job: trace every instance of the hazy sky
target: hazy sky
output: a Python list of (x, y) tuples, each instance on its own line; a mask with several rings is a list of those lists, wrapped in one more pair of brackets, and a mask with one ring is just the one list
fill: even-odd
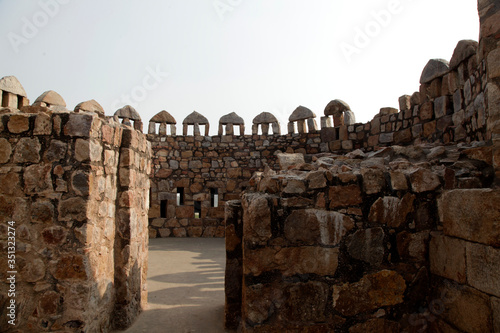
[(193, 109), (206, 116), (211, 124), (211, 135), (217, 134), (218, 121), (221, 116), (234, 111), (244, 118), (249, 134), (252, 119), (262, 111), (272, 112), (281, 122), (282, 132), (286, 132), (287, 118), (299, 104), (310, 108), (320, 118), (328, 101), (339, 98), (347, 102), (360, 122), (370, 121), (382, 106), (398, 107), (398, 97), (418, 90), (420, 74), (430, 58), (450, 59), (457, 42), (462, 39), (478, 39), (477, 1), (473, 0), (186, 0), (145, 0), (139, 1), (117, 0), (50, 0), (30, 1), (0, 0), (0, 35), (2, 39), (0, 58), (0, 76), (15, 75), (23, 85), (32, 103), (45, 90), (54, 90), (61, 94), (71, 110), (80, 102), (92, 99), (98, 100), (109, 116), (126, 103), (133, 105), (142, 116), (146, 132), (149, 119), (162, 110), (170, 112), (179, 124)]

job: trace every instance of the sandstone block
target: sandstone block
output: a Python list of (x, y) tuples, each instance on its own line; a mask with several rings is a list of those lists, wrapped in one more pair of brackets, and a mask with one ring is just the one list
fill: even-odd
[(408, 189), (408, 185), (406, 177), (404, 173), (402, 172), (396, 171), (392, 171), (390, 172), (391, 186), (392, 190), (397, 191), (402, 190), (404, 191)]
[(76, 197), (74, 198), (70, 198), (66, 200), (60, 201), (59, 206), (59, 219), (62, 221), (70, 221), (72, 220), (81, 221), (85, 220), (86, 216), (86, 212), (87, 202), (82, 198)]
[(58, 161), (64, 158), (65, 158), (68, 144), (58, 140), (52, 140), (49, 147), (45, 153), (44, 155), (44, 159), (48, 162), (53, 162)]
[(347, 251), (353, 258), (364, 261), (372, 265), (378, 265), (382, 263), (384, 256), (384, 239), (385, 235), (382, 228), (373, 228), (369, 229), (357, 230), (355, 233), (347, 238)]
[(306, 191), (306, 187), (305, 182), (299, 179), (287, 179), (287, 184), (283, 191), (284, 193), (291, 194), (301, 194), (305, 192)]
[(462, 240), (445, 236), (437, 233), (432, 235), (429, 247), (429, 251), (430, 267), (431, 273), (450, 279), (463, 284), (466, 280), (466, 242)]
[(373, 194), (378, 193), (382, 191), (385, 185), (385, 178), (382, 170), (378, 169), (368, 169), (364, 168), (360, 170), (363, 178), (363, 189), (366, 194)]
[(243, 212), (244, 240), (253, 243), (260, 244), (264, 244), (272, 237), (271, 220), (271, 212), (268, 201), (269, 197), (265, 195), (257, 194), (245, 194), (242, 201)]
[(70, 115), (69, 120), (64, 127), (64, 134), (74, 137), (86, 137), (86, 138), (90, 137), (91, 127), (92, 129), (93, 116), (86, 114), (82, 114), (74, 113)]
[(267, 247), (254, 250), (246, 249), (244, 252), (243, 266), (244, 274), (251, 274), (254, 276), (258, 276), (265, 272), (269, 272), (275, 270), (279, 270), (285, 276), (292, 276), (298, 274), (316, 274), (322, 276), (334, 276), (338, 265), (338, 260), (339, 248), (327, 248), (306, 246), (308, 247)]
[(432, 119), (434, 111), (433, 108), (433, 103), (431, 102), (427, 102), (423, 104), (422, 104), (419, 109), (419, 116), (422, 121), (423, 119), (423, 121)]
[(35, 121), (35, 125), (33, 133), (35, 135), (50, 135), (52, 132), (52, 120), (50, 115), (45, 113), (40, 113), (36, 116)]
[(44, 240), (45, 243), (49, 245), (59, 245), (65, 242), (67, 234), (67, 230), (65, 228), (56, 226), (55, 227), (51, 227), (47, 228), (42, 231), (42, 236)]
[(427, 169), (419, 168), (409, 174), (412, 191), (418, 193), (432, 191), (436, 189), (441, 185), (439, 177), (431, 171)]
[(17, 144), (14, 153), (14, 163), (38, 163), (40, 160), (40, 156), (41, 144), (37, 138), (21, 138)]
[(365, 275), (359, 282), (333, 287), (333, 303), (334, 309), (338, 311), (345, 316), (353, 316), (363, 312), (371, 311), (384, 306), (389, 306), (399, 304), (403, 302), (404, 293), (406, 289), (406, 283), (402, 276), (393, 271), (383, 270), (376, 273)]
[(422, 84), (428, 83), (435, 79), (444, 75), (449, 72), (449, 64), (447, 60), (441, 59), (431, 59), (425, 66), (421, 75), (420, 82)]
[(45, 277), (47, 268), (44, 262), (39, 258), (33, 258), (25, 259), (21, 257), (17, 257), (17, 263), (22, 279), (26, 282), (32, 283), (40, 281)]
[(443, 222), (444, 234), (496, 247), (500, 247), (500, 207), (498, 203), (500, 199), (500, 191), (489, 189), (462, 189), (445, 192), (438, 200), (438, 204), (440, 219)]
[(468, 284), (477, 289), (486, 293), (500, 297), (500, 249), (498, 249), (480, 244), (467, 242), (466, 252), (467, 262), (467, 280)]
[(489, 78), (492, 79), (499, 77), (500, 77), (500, 48), (496, 48), (498, 49), (493, 50), (489, 53), (487, 57)]
[(74, 157), (76, 160), (81, 162), (86, 161), (90, 159), (90, 145), (89, 141), (82, 139), (77, 139), (75, 143), (75, 146)]
[(49, 165), (39, 164), (34, 164), (36, 165), (31, 165), (25, 168), (25, 171), (23, 176), (25, 185), (24, 189), (26, 193), (31, 194), (41, 193), (46, 192), (53, 192), (52, 176), (51, 178), (52, 165), (48, 164)]
[(8, 140), (4, 139), (5, 138), (0, 138), (0, 164), (3, 164), (9, 162), (11, 154), (12, 154), (12, 147)]
[(0, 193), (6, 194), (10, 196), (22, 196), (23, 194), (23, 190), (21, 186), (21, 182), (20, 175), (14, 172), (10, 172), (5, 174), (0, 174)]
[(287, 285), (284, 290), (285, 300), (283, 312), (283, 321), (290, 323), (297, 323), (303, 325), (306, 323), (315, 322), (324, 322), (326, 319), (325, 312), (327, 305), (329, 290), (329, 286), (325, 283), (313, 281), (312, 282), (302, 283), (296, 283)]
[(56, 279), (61, 280), (86, 280), (87, 276), (84, 257), (80, 255), (65, 255), (58, 259), (53, 272), (53, 275)]
[(194, 218), (194, 207), (192, 206), (178, 206), (180, 207), (176, 207), (175, 214), (176, 217), (180, 219), (185, 218)]
[(361, 191), (358, 185), (349, 185), (345, 186), (331, 186), (329, 190), (330, 208), (334, 209), (340, 207), (355, 206), (360, 204), (363, 202), (362, 199)]
[(415, 196), (408, 193), (401, 199), (394, 197), (385, 197), (377, 199), (370, 209), (369, 217), (369, 221), (388, 225), (390, 227), (397, 228), (401, 226), (406, 220), (407, 215), (413, 212), (413, 203), (415, 199)]
[(470, 287), (448, 283), (441, 286), (442, 303), (444, 306), (444, 311), (441, 315), (441, 317), (458, 328), (460, 330), (466, 332), (492, 332), (492, 312), (490, 306), (490, 298), (484, 294)]
[(304, 155), (299, 153), (294, 153), (296, 154), (279, 154), (277, 155), (281, 170), (286, 170), (295, 165), (305, 164)]
[(286, 239), (295, 244), (311, 245), (315, 245), (319, 244), (332, 246), (339, 245), (344, 235), (354, 227), (354, 223), (348, 216), (335, 212), (312, 209), (296, 210), (289, 215), (284, 224), (284, 232)]
[(8, 130), (12, 133), (17, 134), (22, 133), (28, 131), (30, 127), (29, 124), (30, 119), (29, 115), (19, 114), (15, 115), (12, 115), (9, 119), (7, 126)]
[(398, 252), (401, 258), (406, 261), (425, 262), (427, 257), (428, 249), (429, 232), (425, 231), (416, 233), (411, 233), (404, 231), (397, 235), (397, 244)]
[(31, 223), (44, 223), (48, 224), (53, 222), (54, 214), (54, 207), (51, 202), (47, 200), (39, 201), (32, 204), (31, 215)]

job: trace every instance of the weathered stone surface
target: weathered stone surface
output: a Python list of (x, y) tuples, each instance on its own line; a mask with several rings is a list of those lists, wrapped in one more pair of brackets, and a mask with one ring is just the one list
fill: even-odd
[(406, 177), (404, 173), (399, 171), (391, 171), (390, 174), (391, 184), (391, 188), (395, 191), (403, 190), (403, 191), (408, 189), (408, 183)]
[(284, 232), (286, 239), (293, 243), (307, 245), (328, 245), (330, 246), (339, 245), (344, 235), (354, 227), (354, 223), (348, 216), (335, 212), (313, 209), (308, 209), (304, 210), (296, 210), (292, 212), (285, 221), (284, 226)]
[(361, 174), (363, 178), (363, 189), (366, 194), (373, 194), (381, 192), (385, 186), (385, 178), (382, 170), (378, 169), (369, 169), (363, 168), (365, 169), (361, 169)]
[(158, 113), (150, 119), (150, 122), (163, 123), (172, 124), (176, 124), (176, 121), (174, 117), (168, 112), (164, 110)]
[(40, 281), (45, 277), (46, 273), (46, 266), (44, 262), (39, 258), (35, 258), (25, 259), (21, 257), (17, 257), (17, 264), (20, 270), (20, 274), (23, 280), (27, 282), (32, 283)]
[(500, 53), (500, 49), (496, 49), (491, 51), (488, 55), (487, 59), (488, 63), (488, 75), (490, 79), (492, 79), (500, 77), (500, 59), (499, 61)]
[(70, 198), (66, 200), (61, 201), (59, 205), (59, 219), (63, 221), (72, 221), (70, 220), (83, 221), (86, 217), (86, 212), (87, 202), (83, 198), (73, 197), (75, 198)]
[(441, 184), (439, 177), (431, 171), (427, 169), (419, 168), (409, 174), (412, 191), (418, 193), (432, 191), (438, 188)]
[(26, 167), (25, 171), (23, 175), (25, 185), (24, 189), (26, 193), (30, 194), (34, 194), (53, 191), (52, 179), (51, 177), (52, 165), (48, 165), (40, 164), (38, 165), (37, 164)]
[[(338, 258), (339, 248), (327, 248), (306, 246), (308, 247), (267, 247), (260, 249), (253, 250), (247, 249), (244, 252), (244, 267), (243, 265), (244, 274), (250, 274), (258, 276), (265, 272), (270, 272), (276, 270), (280, 271), (285, 276), (292, 276), (298, 274), (316, 274), (322, 276), (334, 276), (338, 265)], [(243, 237), (246, 239), (245, 232)]]
[(296, 165), (305, 164), (304, 155), (300, 153), (295, 153), (293, 154), (279, 154), (277, 155), (281, 171), (282, 170), (287, 170), (291, 167)]
[(55, 227), (51, 227), (47, 228), (42, 231), (42, 236), (44, 240), (45, 243), (49, 245), (59, 245), (65, 242), (67, 234), (67, 230), (65, 228), (56, 226)]
[(28, 131), (30, 127), (29, 123), (30, 117), (27, 115), (21, 114), (17, 114), (11, 116), (7, 125), (8, 130), (12, 133), (17, 134)]
[(458, 328), (460, 330), (466, 332), (492, 332), (492, 310), (491, 312), (489, 297), (472, 288), (462, 285), (448, 283), (442, 285), (440, 294), (446, 298), (441, 300), (444, 307), (444, 311), (441, 315), (441, 317)]
[(38, 163), (40, 160), (40, 156), (41, 144), (37, 138), (21, 138), (17, 144), (14, 153), (14, 163)]
[(358, 185), (354, 185), (340, 186), (331, 186), (329, 190), (330, 208), (334, 209), (341, 207), (360, 205), (363, 201), (360, 189)]
[(33, 132), (34, 135), (50, 135), (52, 132), (52, 119), (50, 115), (45, 113), (40, 113), (36, 116), (35, 121), (35, 126)]
[(369, 217), (369, 221), (388, 225), (390, 227), (399, 228), (406, 220), (407, 215), (413, 211), (413, 203), (415, 196), (408, 193), (401, 199), (394, 197), (385, 197), (377, 199), (370, 209)]
[(429, 236), (429, 232), (425, 231), (423, 232), (411, 233), (404, 231), (397, 235), (397, 246), (399, 255), (402, 260), (406, 261), (425, 262), (427, 258), (427, 252)]
[(199, 113), (195, 111), (194, 111), (183, 120), (183, 124), (192, 125), (197, 124), (204, 125), (209, 124), (209, 123), (208, 119)]
[(57, 262), (53, 274), (56, 279), (63, 280), (83, 280), (87, 278), (87, 276), (85, 264), (84, 257), (77, 255), (67, 255), (61, 257)]
[(338, 311), (345, 316), (353, 316), (363, 312), (371, 311), (384, 306), (396, 305), (403, 302), (403, 298), (406, 287), (405, 280), (396, 272), (387, 270), (383, 270), (376, 273), (365, 275), (359, 282), (337, 286), (333, 286), (333, 303), (334, 309)]
[(97, 101), (93, 100), (89, 100), (89, 101), (82, 102), (75, 106), (74, 112), (81, 112), (79, 111), (88, 112), (94, 112), (98, 114), (104, 115), (104, 113), (105, 113), (103, 108)]
[(290, 122), (302, 120), (304, 120), (317, 117), (316, 116), (314, 112), (313, 112), (309, 109), (305, 107), (301, 106), (298, 106), (290, 116), (289, 119)]
[(253, 119), (253, 124), (267, 124), (271, 123), (278, 122), (277, 118), (272, 114), (268, 112), (262, 112)]
[(500, 300), (499, 298), (491, 297), (491, 304), (493, 319), (493, 331), (496, 332), (500, 332)]
[(329, 288), (327, 284), (314, 281), (309, 282), (290, 284), (285, 287), (284, 293), (285, 303), (284, 301), (283, 320), (286, 322), (302, 324), (312, 322), (324, 322), (326, 318), (325, 311), (327, 306), (327, 302), (329, 294)]
[(141, 118), (139, 114), (132, 106), (128, 105), (127, 105), (115, 111), (114, 115), (121, 119), (127, 118), (128, 119), (136, 121), (140, 121), (142, 119)]
[(315, 172), (310, 172), (306, 177), (307, 182), (308, 180), (308, 188), (311, 189), (318, 189), (325, 188), (327, 184), (325, 176), (323, 171), (313, 171)]
[(0, 174), (0, 193), (6, 194), (12, 196), (20, 196), (24, 193), (23, 192), (21, 185), (21, 181), (20, 176), (18, 173), (14, 172), (10, 172), (5, 174)]
[(436, 233), (432, 235), (429, 247), (429, 251), (430, 267), (431, 273), (453, 280), (460, 283), (465, 283), (466, 279), (466, 242), (462, 240), (446, 236)]
[(12, 153), (12, 147), (8, 140), (4, 138), (0, 138), (0, 164), (3, 164), (8, 162)]
[(306, 186), (303, 180), (299, 179), (287, 179), (287, 184), (283, 191), (283, 193), (290, 194), (301, 194), (305, 192), (306, 190)]
[(55, 106), (66, 107), (66, 103), (62, 97), (57, 92), (50, 90), (45, 92), (37, 98), (33, 104), (34, 105), (40, 105), (50, 107)]
[(349, 105), (345, 102), (339, 99), (336, 99), (329, 102), (324, 111), (324, 115), (327, 116), (338, 116), (345, 112), (346, 111), (351, 110)]
[(27, 97), (27, 95), (23, 87), (19, 81), (15, 76), (5, 76), (0, 79), (0, 89), (1, 91), (5, 91), (13, 94), (25, 97)]
[(447, 60), (441, 59), (431, 59), (424, 68), (420, 78), (420, 83), (423, 84), (430, 83), (434, 79), (442, 76), (449, 72), (449, 64)]
[(401, 328), (399, 323), (391, 321), (386, 319), (380, 318), (374, 318), (376, 319), (371, 319), (364, 323), (357, 324), (349, 328), (349, 333), (369, 333), (367, 332), (374, 333), (399, 333)]
[(253, 325), (262, 323), (268, 319), (276, 310), (274, 303), (282, 298), (282, 291), (276, 288), (261, 284), (256, 284), (244, 288), (244, 301), (242, 304), (242, 312), (247, 321)]
[(454, 51), (451, 59), (449, 65), (451, 69), (456, 69), (463, 61), (476, 54), (478, 47), (478, 42), (473, 40), (462, 40), (458, 42), (458, 43)]
[(225, 124), (223, 125), (229, 124), (238, 125), (242, 125), (245, 123), (244, 122), (243, 118), (239, 116), (234, 112), (233, 112), (221, 117), (219, 121), (220, 124)]
[(265, 243), (272, 237), (271, 220), (271, 212), (268, 201), (269, 196), (256, 194), (247, 194), (243, 196), (242, 204), (244, 212), (243, 216), (244, 234), (244, 240), (252, 243), (261, 244)]
[(67, 123), (64, 127), (64, 134), (75, 137), (84, 137), (88, 138), (90, 136), (90, 132), (94, 118), (92, 115), (86, 114), (81, 114), (75, 113), (70, 115), (69, 121)]
[(467, 242), (466, 250), (467, 264), (467, 280), (468, 284), (477, 289), (486, 293), (500, 297), (500, 249), (493, 248), (493, 247), (475, 243)]
[(498, 190), (486, 189), (465, 189), (461, 190), (454, 190), (446, 192), (438, 199), (438, 205), (440, 218), (443, 224), (444, 232), (447, 235), (485, 244), (498, 247), (500, 246), (500, 207), (497, 202), (500, 202), (500, 193)]
[(369, 229), (357, 230), (355, 233), (347, 238), (347, 251), (353, 258), (364, 261), (372, 265), (378, 265), (383, 262), (384, 254), (384, 239), (385, 235), (382, 228), (373, 228)]
[(32, 204), (31, 215), (31, 222), (34, 223), (51, 223), (53, 222), (54, 214), (54, 207), (53, 205), (50, 201), (46, 200), (48, 201), (39, 201)]

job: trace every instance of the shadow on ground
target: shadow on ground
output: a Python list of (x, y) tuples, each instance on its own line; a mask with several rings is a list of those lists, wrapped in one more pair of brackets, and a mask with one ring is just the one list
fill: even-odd
[(224, 239), (165, 238), (150, 240), (149, 253), (148, 282), (148, 308), (139, 317), (132, 327), (124, 332), (131, 333), (154, 333), (158, 332), (177, 333), (208, 333), (231, 332), (223, 330), (224, 306), (224, 281), (225, 259), (225, 246)]

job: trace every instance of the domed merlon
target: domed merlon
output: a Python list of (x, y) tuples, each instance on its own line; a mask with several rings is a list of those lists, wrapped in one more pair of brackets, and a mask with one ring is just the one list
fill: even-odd
[(455, 69), (465, 60), (477, 53), (478, 46), (478, 42), (473, 40), (462, 40), (458, 42), (458, 43), (454, 51), (451, 59), (449, 65), (451, 69)]
[[(36, 99), (33, 105), (35, 106), (39, 105), (44, 106), (57, 106), (66, 107), (66, 103), (62, 97), (63, 96), (59, 95), (56, 91), (50, 90), (45, 92)], [(42, 104), (44, 103), (45, 105)]]
[(75, 107), (74, 112), (84, 111), (89, 112), (93, 112), (104, 115), (105, 114), (104, 110), (100, 104), (96, 101), (94, 100), (91, 100), (80, 103)]
[(421, 75), (420, 82), (422, 84), (430, 83), (434, 79), (442, 76), (449, 72), (449, 61), (442, 59), (431, 59), (424, 68)]
[(338, 116), (342, 114), (344, 112), (348, 110), (351, 110), (349, 105), (345, 102), (344, 101), (339, 99), (335, 99), (330, 102), (325, 108), (324, 113), (325, 116)]
[(220, 118), (219, 123), (224, 125), (229, 124), (240, 125), (244, 124), (244, 120), (234, 112), (231, 113), (226, 115)]
[(272, 114), (268, 112), (262, 112), (253, 119), (253, 124), (267, 124), (275, 122), (278, 122), (277, 118)]
[(164, 110), (158, 113), (150, 119), (150, 122), (158, 123), (175, 124), (176, 124), (176, 120), (175, 119), (171, 114)]
[(28, 97), (23, 87), (19, 81), (15, 76), (6, 76), (0, 79), (0, 90), (24, 97)]
[(134, 108), (129, 105), (127, 105), (117, 110), (114, 115), (119, 117), (120, 118), (125, 119), (125, 118), (136, 121), (140, 121), (141, 119), (140, 115), (138, 113)]
[(290, 122), (302, 120), (306, 120), (311, 118), (315, 118), (316, 116), (314, 112), (307, 108), (302, 106), (300, 106), (295, 109), (295, 111), (290, 115), (289, 120)]
[(201, 125), (205, 125), (209, 123), (207, 118), (195, 111), (194, 111), (184, 119), (183, 124), (190, 125), (198, 124)]

